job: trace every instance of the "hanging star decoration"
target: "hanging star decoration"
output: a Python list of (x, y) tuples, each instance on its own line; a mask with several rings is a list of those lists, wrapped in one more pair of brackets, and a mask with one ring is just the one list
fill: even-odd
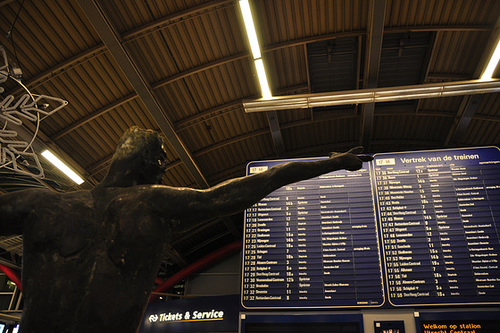
[[(57, 112), (68, 104), (68, 102), (60, 98), (43, 95), (33, 95), (12, 73), (20, 72), (20, 68), (12, 68), (9, 63), (4, 47), (0, 44), (0, 94), (6, 90), (1, 85), (9, 79), (12, 79), (24, 88), (26, 93), (17, 98), (12, 95), (8, 95), (4, 98), (0, 100), (0, 169), (3, 168), (22, 174), (32, 176), (38, 178), (44, 178), (44, 172), (37, 155), (32, 148), (32, 144), (37, 134), (40, 122), (44, 119)], [(23, 126), (23, 118), (29, 121), (36, 123), (36, 130), (30, 142), (28, 142), (18, 137), (18, 133), (9, 127), (12, 125)]]

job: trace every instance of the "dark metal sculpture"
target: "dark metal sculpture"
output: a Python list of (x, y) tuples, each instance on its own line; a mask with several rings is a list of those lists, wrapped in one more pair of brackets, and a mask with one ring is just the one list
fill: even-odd
[(293, 162), (277, 166), (259, 174), (230, 180), (206, 190), (173, 187), (158, 185), (166, 168), (165, 160), (166, 156), (162, 139), (155, 131), (132, 128), (120, 140), (107, 175), (94, 190), (68, 193), (55, 193), (47, 190), (31, 189), (7, 194), (0, 196), (0, 235), (24, 234), (23, 270), (24, 306), (21, 324), (21, 332), (135, 332), (140, 322), (166, 247), (174, 233), (186, 231), (208, 219), (240, 212), (281, 186), (340, 169), (359, 170), (363, 162), (371, 160), (370, 156), (359, 154), (359, 148), (345, 153), (333, 153), (329, 159), (311, 162)]

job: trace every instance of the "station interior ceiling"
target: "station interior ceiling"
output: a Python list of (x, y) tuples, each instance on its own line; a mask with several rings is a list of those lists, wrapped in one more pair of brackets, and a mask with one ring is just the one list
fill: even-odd
[[(119, 138), (131, 126), (153, 129), (167, 136), (168, 167), (163, 179), (164, 186), (207, 188), (234, 177), (244, 176), (248, 161), (320, 156), (362, 145), (367, 153), (373, 153), (500, 145), (500, 96), (497, 90), (485, 91), (479, 89), (461, 94), (438, 97), (429, 94), (384, 101), (351, 101), (362, 97), (356, 93), (395, 90), (394, 97), (405, 93), (403, 88), (445, 87), (460, 82), (474, 86), (484, 71), (500, 36), (500, 2), (495, 0), (250, 0), (271, 92), (274, 97), (310, 96), (329, 93), (352, 100), (332, 105), (290, 105), (274, 110), (247, 112), (246, 101), (260, 101), (261, 92), (237, 0), (46, 0), (0, 0), (0, 45), (4, 48), (11, 72), (24, 86), (10, 78), (2, 83), (1, 101), (12, 95), (16, 100), (26, 93), (56, 97), (69, 102), (65, 107), (39, 121), (24, 118), (21, 126), (14, 127), (20, 140), (30, 142), (36, 153), (47, 147), (70, 165), (86, 181), (78, 186), (40, 157), (45, 176), (42, 180), (30, 175), (33, 165), (21, 165), (23, 172), (0, 168), (0, 194), (30, 188), (47, 188), (53, 191), (66, 192), (91, 189), (103, 179)], [(196, 230), (172, 241), (158, 276), (164, 279), (206, 255), (243, 237), (243, 213), (226, 218), (213, 220)], [(0, 238), (0, 263), (19, 269), (22, 261), (22, 236)], [(5, 119), (0, 119), (2, 128), (8, 125)]]

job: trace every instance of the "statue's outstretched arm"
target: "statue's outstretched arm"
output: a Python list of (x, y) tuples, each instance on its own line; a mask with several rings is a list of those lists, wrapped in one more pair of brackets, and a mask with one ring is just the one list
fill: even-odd
[(32, 190), (28, 190), (18, 191), (1, 195), (0, 198), (0, 235), (19, 235), (23, 233), (25, 221), (29, 213), (34, 213), (35, 203), (39, 197), (43, 195), (39, 190), (34, 189)]
[[(178, 189), (174, 198), (170, 197), (170, 204), (164, 207), (174, 213), (181, 224), (181, 229), (186, 230), (202, 222), (215, 217), (231, 215), (242, 211), (251, 206), (273, 191), (285, 185), (314, 177), (330, 172), (343, 169), (353, 171), (360, 169), (363, 163), (372, 160), (371, 156), (360, 154), (361, 148), (356, 148), (344, 153), (332, 153), (328, 159), (309, 162), (304, 161), (290, 162), (273, 167), (266, 171), (249, 176), (229, 180), (206, 190)], [(157, 201), (157, 208), (160, 203), (161, 193), (157, 195), (153, 200)]]

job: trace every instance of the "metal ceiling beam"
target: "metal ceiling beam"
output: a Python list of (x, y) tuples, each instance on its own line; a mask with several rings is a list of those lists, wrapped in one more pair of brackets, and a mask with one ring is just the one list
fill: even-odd
[[(444, 143), (444, 146), (454, 145), (458, 145), (462, 143), (464, 138), (465, 138), (467, 129), (483, 97), (482, 95), (478, 95), (474, 96), (468, 96), (464, 97), (460, 106), (457, 112), (457, 117), (454, 123), (450, 129)], [(496, 22), (491, 32), (484, 51), (473, 75), (474, 78), (479, 78), (485, 70), (489, 60), (500, 38), (500, 16)]]
[[(214, 108), (203, 111), (188, 117), (174, 124), (178, 132), (189, 129), (191, 127), (199, 124), (199, 122), (203, 122), (216, 117), (224, 115), (229, 112), (233, 112), (241, 108), (242, 106), (241, 100), (238, 100), (221, 105)], [(109, 155), (89, 167), (87, 171), (90, 175), (94, 175), (102, 170), (108, 164), (113, 155)], [(309, 88), (305, 85), (298, 85), (296, 86), (288, 87), (277, 90), (280, 95), (304, 90), (305, 92)], [(100, 115), (111, 110), (107, 107), (111, 106), (109, 105), (100, 111), (96, 111), (91, 115)], [(178, 166), (180, 162), (179, 161), (175, 161), (167, 166), (167, 170)], [(194, 153), (197, 156), (201, 156), (200, 150)], [(280, 127), (284, 128), (289, 127), (286, 125)], [(267, 130), (262, 130), (264, 135)], [(63, 136), (57, 134), (55, 136)], [(64, 135), (69, 133), (65, 132)], [(311, 123), (311, 120), (307, 121)], [(201, 151), (205, 151), (205, 149), (201, 150)], [(138, 97), (134, 94), (135, 97)]]
[[(23, 83), (28, 87), (35, 88), (45, 83), (49, 80), (62, 74), (76, 66), (95, 57), (100, 55), (106, 51), (106, 47), (101, 43), (60, 63), (38, 75)], [(385, 28), (385, 32), (392, 33), (416, 31), (490, 31), (492, 27), (483, 25), (469, 25), (429, 25)], [(340, 32), (297, 39), (278, 44), (268, 46), (262, 50), (264, 53), (278, 50), (284, 48), (292, 47), (329, 39), (354, 36), (362, 36), (366, 34), (365, 30)], [(233, 61), (240, 60), (240, 54), (205, 64), (189, 71), (190, 76), (201, 71)], [(152, 85), (156, 88), (156, 84), (161, 85), (170, 80), (176, 80), (185, 75), (181, 74), (180, 76), (174, 76)], [(185, 15), (196, 15), (198, 7), (196, 7), (191, 11), (185, 12)], [(123, 39), (127, 39), (131, 35), (135, 34), (135, 30), (123, 34)], [(14, 94), (23, 88), (17, 88), (8, 94)], [(462, 77), (463, 81), (469, 77)], [(444, 73), (442, 75), (454, 75)], [(247, 52), (245, 56), (250, 56)]]
[(79, 5), (110, 52), (119, 66), (130, 82), (150, 113), (157, 123), (160, 128), (183, 162), (190, 173), (201, 188), (209, 188), (208, 183), (193, 159), (190, 153), (176, 133), (171, 122), (157, 100), (148, 82), (147, 82), (122, 44), (120, 37), (97, 2), (93, 0), (77, 0)]
[(267, 111), (266, 114), (270, 129), (273, 142), (277, 157), (283, 157), (285, 153), (285, 150), (279, 122), (278, 117), (276, 111)]
[[(370, 21), (368, 25), (368, 31), (366, 39), (366, 60), (365, 71), (364, 88), (370, 89), (377, 87), (381, 55), (383, 35), (384, 31), (384, 24), (386, 1), (384, 0), (373, 0), (370, 5)], [(362, 128), (360, 142), (363, 146), (369, 150), (373, 127), (375, 103), (368, 103), (363, 106), (362, 111)]]
[[(438, 36), (438, 32), (434, 31), (430, 33), (430, 37), (427, 46), (426, 54), (423, 63), (419, 77), (419, 83), (426, 83), (427, 79), (430, 69), (430, 63), (434, 56), (436, 48), (436, 40)], [(415, 106), (415, 114), (419, 111), (423, 100), (418, 100)]]
[(57, 140), (73, 131), (91, 121), (105, 114), (122, 105), (130, 102), (138, 97), (135, 92), (122, 97), (122, 98), (118, 99), (102, 108), (93, 112), (70, 125), (66, 127), (61, 131), (53, 135), (52, 138), (53, 140)]
[(124, 44), (142, 37), (148, 34), (153, 33), (166, 28), (181, 21), (185, 21), (210, 12), (223, 9), (237, 5), (237, 0), (214, 0), (203, 4), (201, 4), (175, 13), (146, 24), (137, 28), (127, 32), (123, 37)]
[(471, 96), (465, 96), (462, 100), (461, 104), (458, 110), (459, 118), (455, 118), (455, 124), (449, 132), (445, 140), (445, 146), (454, 145), (460, 145), (466, 135), (466, 131), (484, 95), (473, 95)]
[(4, 1), (0, 1), (0, 7), (7, 5), (10, 3), (16, 1), (14, 0), (2, 0)]

